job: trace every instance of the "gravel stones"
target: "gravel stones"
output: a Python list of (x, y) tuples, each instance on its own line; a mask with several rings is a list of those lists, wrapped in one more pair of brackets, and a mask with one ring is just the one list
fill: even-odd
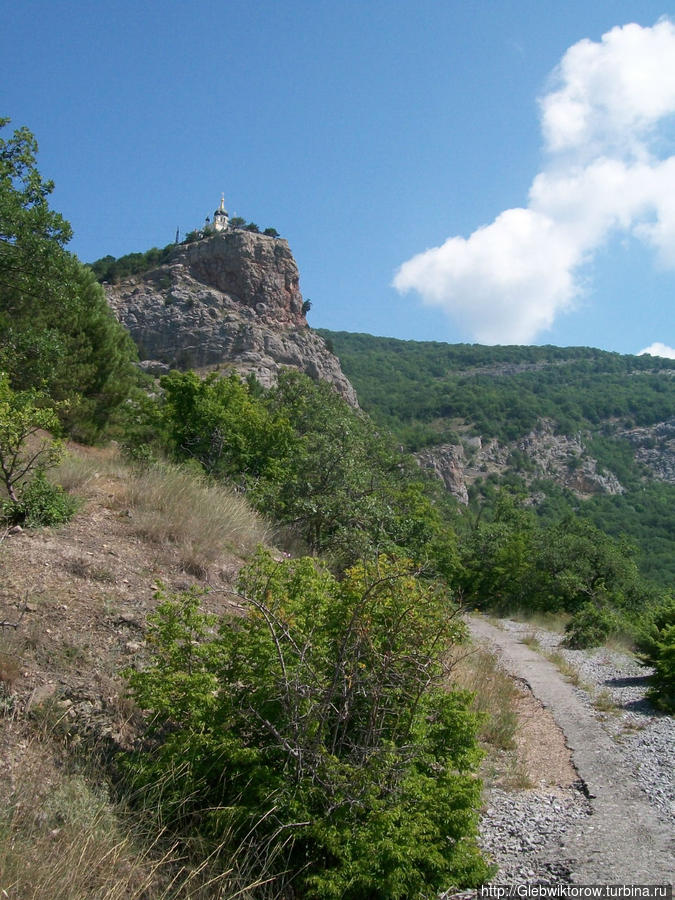
[(511, 620), (501, 620), (502, 629), (517, 636), (535, 635), (544, 653), (557, 651), (578, 673), (582, 687), (576, 687), (575, 692), (582, 703), (594, 713), (605, 729), (613, 738), (650, 803), (675, 824), (675, 719), (655, 710), (645, 698), (649, 675), (653, 671), (628, 654), (602, 647), (586, 650), (572, 650), (561, 646), (562, 635)]
[(552, 791), (539, 791), (509, 792), (494, 788), (488, 793), (487, 806), (480, 823), (480, 844), (487, 856), (500, 867), (494, 881), (500, 884), (516, 884), (526, 882), (544, 884), (555, 884), (568, 881), (569, 868), (561, 857), (562, 839), (578, 821), (590, 815), (590, 803), (581, 790), (581, 784), (564, 790)]
[[(472, 630), (506, 652), (510, 671), (518, 659), (520, 668), (512, 673), (532, 680), (533, 691), (551, 710), (564, 731), (584, 782), (562, 789), (541, 788), (512, 794), (494, 788), (487, 793), (480, 829), (482, 848), (501, 869), (492, 881), (499, 885), (581, 883), (639, 880), (651, 872), (654, 882), (670, 870), (668, 828), (672, 818), (675, 722), (671, 718), (656, 713), (645, 699), (647, 670), (629, 655), (606, 649), (575, 651), (560, 647), (561, 636), (521, 623), (502, 621), (499, 630), (478, 619), (471, 623)], [(521, 643), (526, 636), (536, 637), (542, 653), (556, 651), (579, 673), (580, 687), (561, 690), (554, 686), (565, 684), (562, 676)]]

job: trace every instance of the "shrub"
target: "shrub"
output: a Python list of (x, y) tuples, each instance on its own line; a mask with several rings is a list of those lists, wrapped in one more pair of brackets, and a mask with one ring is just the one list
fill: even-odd
[(31, 481), (23, 485), (19, 497), (16, 501), (9, 500), (2, 503), (2, 515), (12, 524), (22, 524), (29, 527), (49, 526), (63, 524), (70, 520), (78, 508), (78, 501), (63, 490), (61, 486), (54, 484), (48, 480), (44, 472), (40, 470)]
[(655, 667), (648, 696), (661, 709), (668, 712), (675, 712), (675, 599), (671, 596), (657, 609), (649, 625), (644, 627), (637, 639), (641, 657), (646, 663)]
[(446, 887), (477, 885), (488, 873), (474, 842), (481, 783), (472, 774), (480, 756), (475, 737), (476, 723), (468, 693), (445, 691), (440, 684), (446, 673), (441, 654), (464, 633), (442, 588), (417, 579), (406, 561), (379, 560), (378, 564), (355, 566), (340, 582), (312, 559), (278, 562), (262, 551), (242, 574), (239, 590), (248, 615), (226, 617), (220, 622), (199, 613), (199, 596), (192, 592), (163, 600), (147, 637), (154, 656), (148, 669), (128, 674), (138, 704), (154, 713), (157, 741), (151, 753), (139, 753), (127, 764), (138, 786), (150, 791), (164, 821), (172, 827), (195, 831), (216, 842), (225, 836), (274, 863), (280, 885), (292, 880), (294, 889), (306, 898), (408, 898), (431, 895)]
[(574, 615), (565, 627), (566, 636), (564, 642), (568, 647), (576, 649), (583, 649), (602, 645), (616, 626), (616, 619), (609, 610), (598, 607), (594, 603), (590, 602), (582, 606)]

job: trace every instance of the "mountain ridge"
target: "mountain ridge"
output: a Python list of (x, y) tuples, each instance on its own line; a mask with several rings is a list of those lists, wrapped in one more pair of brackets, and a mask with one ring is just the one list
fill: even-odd
[(357, 391), (362, 408), (380, 424), (390, 429), (426, 470), (440, 479), (461, 504), (475, 511), (494, 501), (501, 487), (516, 492), (547, 521), (567, 514), (586, 517), (607, 533), (639, 547), (643, 575), (669, 585), (675, 578), (675, 543), (672, 513), (675, 497), (675, 361), (647, 356), (630, 356), (590, 348), (460, 345), (381, 338), (369, 335), (321, 330)]

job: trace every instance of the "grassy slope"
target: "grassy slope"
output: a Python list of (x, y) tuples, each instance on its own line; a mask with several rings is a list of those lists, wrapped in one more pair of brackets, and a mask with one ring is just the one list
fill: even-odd
[[(223, 609), (241, 563), (269, 533), (265, 524), (242, 499), (225, 488), (207, 487), (197, 476), (171, 468), (143, 474), (129, 468), (114, 451), (78, 447), (54, 476), (84, 501), (74, 519), (66, 526), (5, 535), (2, 545), (3, 579), (0, 591), (0, 619), (19, 626), (0, 629), (0, 883), (9, 898), (52, 900), (191, 897), (217, 897), (215, 889), (202, 895), (198, 885), (214, 872), (197, 873), (184, 866), (171, 844), (144, 823), (142, 814), (130, 811), (124, 797), (117, 797), (102, 773), (119, 748), (130, 748), (143, 723), (127, 697), (121, 674), (123, 667), (143, 663), (143, 632), (148, 614), (154, 609), (156, 584), (161, 580), (169, 592), (210, 585), (202, 606), (213, 613)], [(228, 883), (232, 893), (248, 882), (234, 873)]]

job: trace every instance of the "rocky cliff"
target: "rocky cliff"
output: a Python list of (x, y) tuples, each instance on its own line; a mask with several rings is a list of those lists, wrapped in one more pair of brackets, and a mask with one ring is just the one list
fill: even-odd
[(253, 373), (264, 386), (273, 384), (281, 367), (291, 367), (307, 373), (311, 378), (329, 381), (350, 404), (357, 406), (355, 391), (341, 369), (338, 359), (327, 349), (324, 339), (309, 329), (304, 312), (297, 265), (285, 240), (235, 229), (231, 229), (190, 243), (177, 245), (166, 263), (142, 274), (117, 283), (104, 285), (109, 302), (118, 319), (127, 327), (138, 347), (144, 368), (158, 373), (169, 368), (213, 368), (228, 364), (244, 374)]
[(518, 451), (528, 462), (526, 469), (520, 466), (520, 473), (527, 483), (540, 478), (553, 480), (575, 492), (580, 498), (599, 493), (616, 494), (623, 493), (624, 489), (613, 473), (601, 470), (596, 459), (587, 453), (583, 435), (568, 436), (555, 434), (554, 423), (543, 419), (535, 429), (513, 444), (502, 444), (494, 439), (485, 442), (480, 438), (468, 438), (461, 444), (446, 444), (426, 449), (417, 454), (418, 461), (422, 467), (443, 480), (447, 490), (464, 504), (468, 503), (468, 486), (478, 478), (494, 473), (502, 475), (512, 463), (514, 451)]

